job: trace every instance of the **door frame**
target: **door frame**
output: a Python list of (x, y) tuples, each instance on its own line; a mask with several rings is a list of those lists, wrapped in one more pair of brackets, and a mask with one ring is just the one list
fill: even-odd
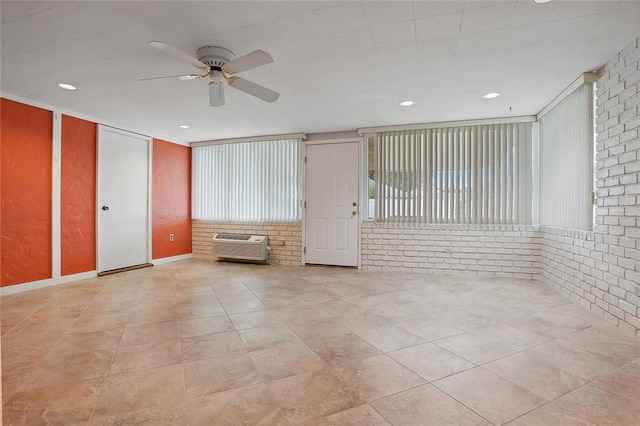
[(100, 163), (100, 157), (101, 131), (107, 131), (113, 133), (137, 138), (143, 140), (147, 143), (147, 165), (148, 165), (147, 186), (147, 263), (152, 263), (152, 212), (151, 208), (152, 192), (152, 180), (153, 166), (152, 162), (153, 146), (153, 138), (148, 136), (100, 124), (97, 126), (96, 147), (96, 270), (99, 275), (102, 272), (100, 262), (100, 240), (102, 228), (100, 217), (100, 207), (102, 204), (100, 194)]
[(360, 205), (358, 217), (357, 237), (357, 269), (361, 269), (362, 265), (361, 258), (361, 229), (363, 221), (363, 217), (361, 213), (363, 205), (362, 203), (363, 193), (362, 165), (363, 161), (363, 141), (361, 137), (346, 137), (348, 138), (324, 139), (311, 141), (307, 140), (303, 141), (303, 157), (301, 163), (303, 167), (303, 171), (301, 174), (301, 194), (302, 226), (301, 251), (301, 265), (306, 265), (306, 252), (305, 254), (307, 228), (306, 223), (306, 209), (305, 205), (306, 199), (307, 168), (306, 167), (307, 147), (313, 145), (322, 145), (346, 143), (357, 143), (358, 149), (358, 162), (357, 166), (358, 180), (358, 194), (357, 198)]

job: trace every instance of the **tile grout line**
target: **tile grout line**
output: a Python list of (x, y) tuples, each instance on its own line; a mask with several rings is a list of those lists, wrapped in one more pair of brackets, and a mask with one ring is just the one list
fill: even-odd
[[(91, 303), (90, 301), (85, 307), (82, 312), (69, 327), (56, 341), (52, 346), (46, 353), (42, 358), (36, 361), (33, 367), (35, 369), (40, 365), (62, 339), (66, 335), (68, 334), (70, 329), (76, 324), (80, 317), (86, 310)], [(26, 318), (22, 321), (26, 321), (29, 318), (36, 312), (43, 308), (53, 301), (49, 300), (43, 304), (44, 305), (34, 311)], [(25, 385), (23, 382), (14, 392), (12, 396), (21, 391)], [(4, 402), (2, 405), (4, 406)]]
[(130, 317), (131, 312), (128, 312), (127, 320), (127, 324), (122, 328), (122, 333), (118, 342), (118, 345), (112, 358), (109, 367), (106, 372), (98, 397), (95, 404), (89, 417), (88, 422), (91, 422), (95, 413), (95, 411), (99, 405), (99, 404), (102, 399), (104, 388), (106, 385), (107, 378), (110, 377), (110, 373), (120, 348), (120, 344)]

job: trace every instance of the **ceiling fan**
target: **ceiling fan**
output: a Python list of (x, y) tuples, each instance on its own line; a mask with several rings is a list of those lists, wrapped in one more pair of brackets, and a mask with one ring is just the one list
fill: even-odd
[(161, 79), (170, 79), (187, 80), (200, 79), (209, 77), (209, 97), (211, 106), (221, 106), (225, 104), (223, 80), (230, 86), (248, 94), (270, 103), (275, 102), (279, 97), (279, 93), (235, 75), (238, 73), (262, 66), (273, 62), (273, 58), (267, 53), (262, 50), (257, 50), (238, 58), (230, 51), (221, 47), (207, 46), (199, 48), (197, 52), (197, 59), (186, 53), (161, 41), (152, 41), (148, 43), (155, 48), (188, 62), (204, 73), (149, 78), (141, 79), (143, 81)]

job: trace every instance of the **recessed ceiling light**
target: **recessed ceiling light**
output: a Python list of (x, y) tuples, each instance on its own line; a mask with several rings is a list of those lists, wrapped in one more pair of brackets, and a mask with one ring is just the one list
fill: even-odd
[(73, 85), (66, 83), (59, 83), (58, 86), (63, 89), (67, 90), (71, 90), (72, 91), (77, 90), (77, 87)]
[(187, 125), (179, 125), (178, 127), (182, 129), (188, 129), (191, 127)]
[(550, 2), (552, 0), (533, 0), (534, 2), (534, 3), (538, 4), (542, 4)]
[(496, 92), (490, 92), (492, 93), (488, 93), (482, 97), (485, 99), (493, 99), (498, 97), (502, 95), (501, 94)]
[(400, 106), (411, 106), (415, 104), (415, 101), (409, 100), (404, 100), (399, 103)]

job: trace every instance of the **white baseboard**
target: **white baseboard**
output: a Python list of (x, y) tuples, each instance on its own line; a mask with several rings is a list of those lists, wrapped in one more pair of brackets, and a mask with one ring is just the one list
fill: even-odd
[(4, 296), (18, 293), (31, 290), (38, 289), (61, 284), (97, 277), (97, 271), (89, 271), (86, 272), (68, 275), (60, 277), (52, 278), (19, 284), (2, 287), (0, 289), (0, 296)]
[(156, 259), (153, 259), (151, 263), (154, 265), (159, 265), (173, 262), (191, 259), (192, 259), (194, 254), (190, 253), (188, 254), (178, 255), (174, 256)]
[[(2, 287), (0, 287), (0, 296), (5, 296), (31, 290), (39, 289), (51, 286), (97, 277), (97, 271), (90, 271), (86, 272), (41, 280), (19, 284)], [(192, 259), (194, 254), (191, 253), (151, 260), (153, 265), (159, 265), (179, 261)]]

